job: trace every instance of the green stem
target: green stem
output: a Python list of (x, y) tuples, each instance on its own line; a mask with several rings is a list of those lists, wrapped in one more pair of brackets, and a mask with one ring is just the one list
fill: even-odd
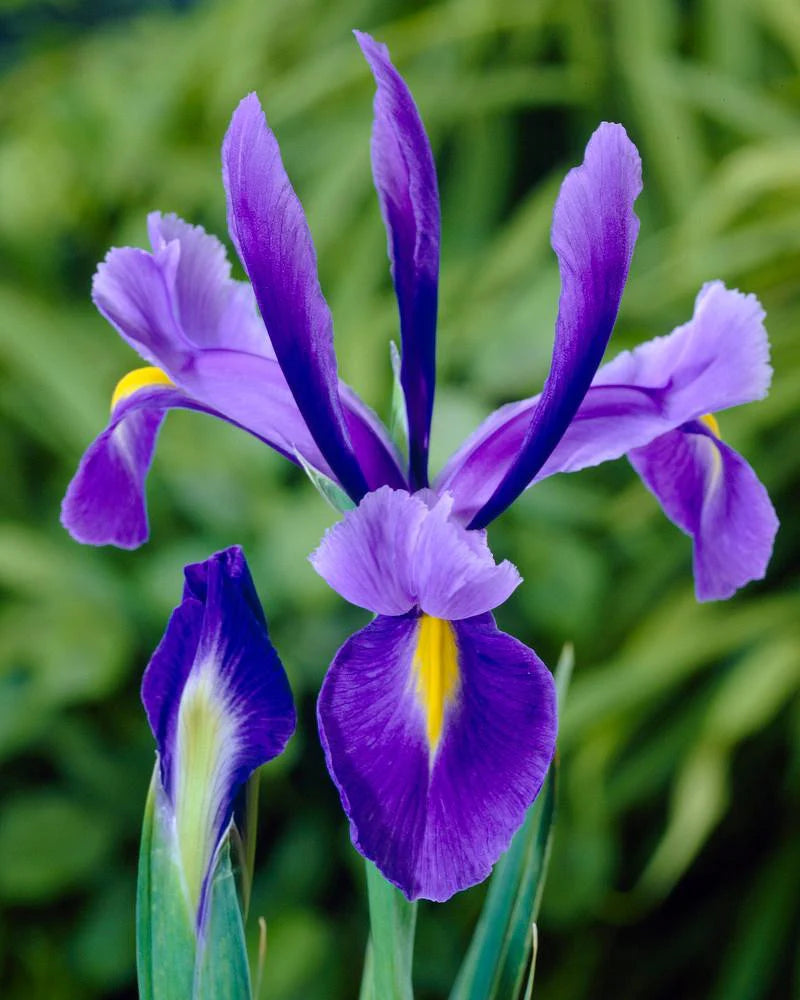
[(417, 902), (409, 902), (400, 891), (386, 881), (370, 862), (366, 862), (367, 883), (370, 918), (370, 941), (365, 966), (361, 995), (366, 1000), (413, 1000), (412, 973), (414, 939), (417, 909)]

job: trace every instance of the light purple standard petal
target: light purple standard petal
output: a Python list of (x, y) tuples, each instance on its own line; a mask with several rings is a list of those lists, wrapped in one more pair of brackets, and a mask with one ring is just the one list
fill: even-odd
[(740, 587), (751, 581), (763, 578), (771, 555), (778, 519), (765, 489), (750, 466), (706, 426), (698, 421), (663, 435), (645, 447), (632, 451), (629, 457), (634, 467), (659, 501), (668, 517), (693, 539), (693, 555), (696, 596), (702, 601), (728, 598)]
[(599, 365), (614, 325), (638, 230), (638, 220), (632, 206), (641, 189), (641, 163), (636, 150), (621, 125), (604, 123), (596, 130), (587, 147), (583, 165), (570, 171), (564, 181), (555, 207), (551, 242), (559, 260), (562, 285), (551, 366), (540, 400), (533, 413), (519, 452), (489, 500), (473, 518), (470, 527), (483, 527), (505, 510), (524, 490), (552, 452), (574, 416)]
[[(692, 319), (665, 337), (656, 338), (624, 353), (600, 368), (572, 423), (532, 483), (558, 472), (571, 472), (617, 458), (682, 424), (708, 413), (763, 397), (768, 389), (771, 373), (763, 310), (757, 299), (714, 282), (705, 286), (698, 294)], [(451, 491), (455, 498), (455, 514), (466, 523), (486, 501), (513, 462), (540, 396), (504, 406), (491, 415), (449, 461), (436, 484), (437, 491)]]
[(295, 714), (288, 680), (268, 636), (267, 627), (243, 553), (237, 546), (216, 554), (203, 563), (187, 567), (183, 600), (173, 613), (164, 636), (149, 663), (142, 682), (142, 698), (158, 748), (161, 782), (174, 814), (176, 845), (191, 901), (201, 923), (205, 890), (217, 850), (231, 821), (236, 794), (253, 771), (282, 752), (295, 727)]
[(521, 582), (518, 571), (508, 560), (496, 565), (482, 532), (469, 531), (450, 520), (451, 498), (433, 498), (433, 507), (425, 501), (429, 498), (385, 487), (366, 496), (357, 509), (345, 513), (343, 520), (328, 530), (317, 550), (310, 557), (313, 566), (332, 588), (350, 602), (382, 615), (402, 615), (417, 606), (430, 616), (455, 620), (471, 617), (501, 605)]
[(435, 383), (436, 324), (440, 238), (440, 209), (435, 167), (429, 141), (416, 105), (406, 84), (391, 62), (386, 46), (375, 42), (369, 35), (356, 31), (355, 36), (374, 75), (377, 86), (371, 146), (373, 176), (388, 237), (388, 250), (399, 308), (402, 342), (400, 380), (405, 396), (409, 435), (409, 477), (412, 490), (428, 486), (427, 465)]
[(269, 128), (255, 93), (242, 100), (233, 116), (223, 146), (223, 174), (228, 202), (229, 230), (252, 285), (276, 355), (309, 431), (344, 489), (357, 502), (368, 489), (347, 429), (339, 395), (331, 316), (319, 284), (314, 247), (303, 211), (284, 169), (275, 137)]
[(485, 878), (511, 840), (540, 789), (554, 752), (557, 722), (554, 686), (551, 676), (533, 651), (497, 628), (490, 614), (440, 626), (451, 629), (457, 657), (457, 677), (445, 709), (440, 737), (433, 751), (424, 701), (419, 698), (417, 655), (422, 619), (413, 614), (401, 617), (379, 617), (343, 644), (327, 674), (319, 696), (318, 719), (328, 767), (340, 793), (355, 847), (411, 899), (419, 897), (441, 901)]

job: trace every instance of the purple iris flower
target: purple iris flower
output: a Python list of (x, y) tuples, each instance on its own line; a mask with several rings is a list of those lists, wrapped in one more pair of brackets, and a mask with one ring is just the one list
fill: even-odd
[(96, 275), (93, 301), (151, 366), (123, 379), (115, 395), (110, 424), (87, 451), (64, 500), (63, 521), (78, 540), (135, 547), (148, 535), (143, 490), (159, 424), (168, 408), (182, 406), (218, 415), (334, 480), (356, 506), (326, 535), (311, 562), (342, 596), (378, 616), (340, 648), (323, 684), (317, 709), (322, 743), (358, 849), (409, 896), (441, 900), (485, 877), (512, 837), (541, 786), (556, 745), (556, 708), (552, 677), (533, 651), (497, 629), (491, 613), (521, 581), (513, 565), (493, 560), (483, 530), (531, 484), (555, 472), (572, 471), (626, 454), (671, 518), (694, 539), (696, 587), (701, 599), (723, 597), (764, 573), (777, 523), (766, 493), (746, 462), (721, 441), (712, 412), (764, 396), (771, 376), (763, 314), (757, 301), (716, 283), (703, 288), (689, 323), (599, 368), (615, 321), (639, 228), (633, 205), (641, 189), (640, 157), (621, 126), (605, 123), (591, 136), (583, 163), (566, 176), (555, 206), (552, 233), (562, 283), (551, 368), (540, 395), (503, 407), (487, 419), (429, 484), (428, 455), (434, 387), (440, 212), (433, 156), (414, 100), (383, 45), (356, 33), (377, 84), (371, 157), (399, 308), (409, 457), (406, 467), (376, 416), (337, 377), (331, 317), (320, 289), (309, 228), (255, 94), (244, 99), (234, 114), (222, 150), (230, 233), (253, 288), (232, 282), (222, 248), (213, 238), (173, 217), (150, 216), (151, 251), (113, 249)]
[(231, 824), (237, 795), (253, 771), (282, 752), (295, 727), (295, 710), (286, 674), (269, 639), (266, 621), (242, 550), (234, 547), (215, 554), (203, 563), (186, 566), (183, 599), (171, 615), (167, 628), (143, 676), (142, 697), (158, 749), (159, 782), (156, 791), (156, 820), (166, 832), (198, 931), (204, 926), (210, 880), (220, 847)]

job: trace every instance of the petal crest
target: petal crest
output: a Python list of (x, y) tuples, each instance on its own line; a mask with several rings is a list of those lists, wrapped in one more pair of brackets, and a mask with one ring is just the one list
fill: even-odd
[(356, 509), (345, 514), (343, 520), (329, 529), (310, 559), (316, 571), (349, 602), (383, 615), (402, 615), (417, 606), (432, 617), (458, 620), (486, 612), (504, 602), (522, 580), (516, 569), (508, 560), (496, 565), (483, 533), (470, 531), (450, 519), (452, 499), (383, 488), (367, 495)]
[[(571, 472), (617, 458), (675, 428), (710, 411), (716, 411), (764, 397), (770, 381), (769, 348), (762, 308), (756, 297), (726, 288), (720, 281), (706, 284), (697, 296), (693, 317), (666, 336), (659, 337), (621, 354), (599, 369), (586, 396), (561, 440), (529, 485), (558, 472)], [(456, 516), (467, 523), (494, 490), (520, 450), (531, 416), (542, 398), (538, 396), (501, 407), (486, 420), (448, 462), (436, 485), (437, 489), (454, 493)]]

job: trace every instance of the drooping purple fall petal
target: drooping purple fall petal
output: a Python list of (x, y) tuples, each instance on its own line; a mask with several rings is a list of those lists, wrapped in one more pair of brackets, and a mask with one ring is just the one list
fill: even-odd
[[(713, 281), (698, 293), (693, 318), (666, 336), (656, 338), (620, 355), (600, 368), (573, 421), (546, 462), (529, 485), (557, 472), (570, 472), (618, 458), (674, 428), (707, 414), (764, 397), (772, 377), (763, 311), (758, 300)], [(503, 406), (487, 419), (448, 462), (436, 484), (437, 491), (450, 491), (455, 498), (454, 515), (466, 524), (489, 498), (515, 459), (540, 396)]]
[(295, 728), (295, 713), (288, 680), (268, 635), (267, 627), (243, 553), (234, 546), (199, 564), (186, 567), (183, 599), (172, 614), (163, 639), (151, 658), (142, 682), (142, 699), (157, 743), (161, 784), (174, 813), (175, 835), (189, 900), (202, 923), (205, 891), (218, 848), (230, 824), (237, 792), (255, 769), (281, 753)]
[[(153, 214), (147, 219), (154, 253), (132, 248), (113, 249), (98, 269), (92, 292), (99, 310), (131, 345), (156, 367), (136, 370), (121, 381), (126, 385), (125, 399), (114, 406), (110, 423), (88, 449), (64, 499), (62, 521), (75, 538), (85, 543), (136, 547), (146, 540), (148, 531), (143, 489), (157, 434), (166, 408), (181, 407), (212, 414), (250, 432), (295, 463), (301, 460), (335, 481), (335, 476), (310, 433), (275, 356), (249, 286), (230, 279), (230, 267), (221, 244), (198, 227), (190, 226), (178, 217)], [(380, 421), (352, 390), (342, 384), (345, 420), (370, 487), (405, 485), (395, 449)]]
[(413, 614), (378, 618), (344, 643), (325, 677), (318, 704), (318, 721), (329, 770), (339, 790), (355, 847), (411, 899), (443, 900), (485, 878), (518, 829), (541, 786), (554, 751), (557, 729), (553, 678), (532, 650), (496, 628), (491, 614), (452, 623)]
[(428, 138), (414, 100), (406, 84), (391, 62), (387, 48), (366, 34), (356, 31), (355, 35), (374, 75), (377, 86), (371, 146), (373, 176), (387, 233), (388, 251), (399, 309), (402, 344), (400, 379), (405, 398), (409, 433), (409, 480), (412, 491), (428, 485), (427, 465), (435, 383), (436, 331), (440, 236), (440, 210), (435, 166)]
[(646, 446), (632, 451), (629, 456), (632, 464), (671, 520), (692, 538), (696, 596), (699, 601), (726, 599), (747, 582), (763, 578), (772, 552), (778, 521), (767, 492), (748, 463), (701, 421), (693, 421), (658, 438)]
[(228, 202), (228, 228), (252, 285), (276, 355), (299, 408), (311, 434), (342, 487), (357, 502), (368, 488), (349, 436), (339, 394), (331, 315), (319, 284), (314, 247), (303, 210), (284, 170), (277, 141), (268, 126), (256, 94), (251, 94), (241, 101), (233, 116), (223, 144), (223, 176)]
[(482, 532), (469, 531), (450, 520), (451, 497), (427, 497), (385, 487), (366, 496), (357, 509), (347, 512), (342, 520), (327, 531), (318, 549), (310, 557), (313, 566), (331, 587), (352, 603), (382, 615), (402, 615), (417, 606), (430, 616), (452, 620), (468, 618), (489, 611), (505, 601), (522, 580), (516, 569), (508, 560), (496, 564)]
[(111, 544), (127, 549), (137, 548), (148, 538), (149, 530), (145, 494), (145, 482), (150, 467), (158, 433), (166, 411), (163, 400), (174, 397), (174, 392), (163, 386), (139, 394), (139, 405), (132, 407), (120, 402), (117, 414), (84, 453), (75, 474), (70, 482), (61, 506), (61, 522), (74, 539), (84, 544), (99, 545)]
[(621, 125), (602, 123), (588, 143), (583, 164), (571, 170), (565, 178), (555, 207), (552, 230), (552, 244), (559, 261), (562, 285), (551, 366), (539, 403), (533, 411), (519, 451), (490, 498), (474, 516), (469, 526), (476, 528), (484, 527), (501, 513), (523, 492), (556, 446), (577, 411), (599, 365), (614, 326), (638, 231), (638, 220), (632, 206), (641, 190), (641, 163), (636, 150)]
[[(148, 538), (145, 486), (159, 429), (167, 410), (177, 408), (193, 410), (223, 419), (250, 432), (292, 461), (296, 461), (298, 453), (325, 474), (328, 470), (297, 414), (276, 362), (255, 359), (263, 368), (258, 388), (250, 383), (237, 381), (235, 370), (226, 372), (224, 366), (214, 366), (205, 379), (205, 399), (219, 399), (224, 405), (234, 399), (233, 409), (241, 421), (193, 398), (164, 379), (147, 382), (115, 403), (109, 423), (83, 455), (62, 502), (61, 519), (64, 526), (76, 540), (88, 544), (135, 548), (144, 543)], [(271, 407), (264, 409), (260, 393), (273, 391)], [(128, 377), (147, 371), (163, 376), (158, 368), (133, 371)], [(224, 357), (226, 362), (237, 361), (242, 357), (232, 353)], [(202, 380), (205, 358), (195, 374)], [(277, 423), (271, 426), (266, 418), (275, 419)]]

